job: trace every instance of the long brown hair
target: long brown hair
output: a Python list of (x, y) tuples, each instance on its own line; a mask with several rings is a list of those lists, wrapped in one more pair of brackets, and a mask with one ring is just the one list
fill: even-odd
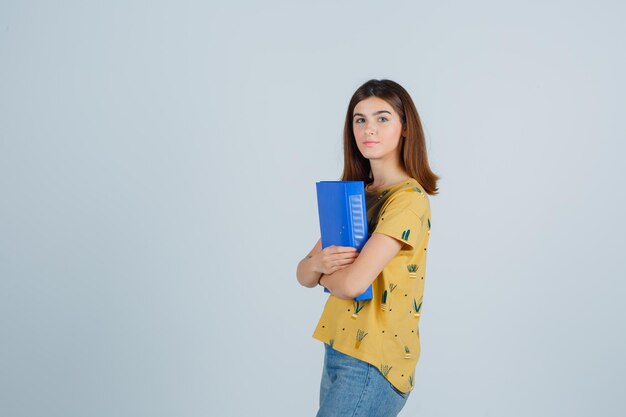
[(346, 181), (363, 181), (368, 185), (374, 180), (370, 177), (371, 169), (369, 160), (363, 156), (357, 147), (352, 125), (354, 109), (359, 102), (369, 97), (375, 96), (384, 100), (391, 105), (400, 116), (403, 125), (406, 129), (406, 136), (400, 139), (401, 166), (411, 177), (418, 181), (429, 195), (438, 194), (437, 181), (440, 177), (433, 173), (429, 166), (424, 134), (420, 118), (411, 97), (404, 88), (394, 81), (384, 79), (380, 80), (372, 79), (360, 86), (353, 95), (349, 103), (344, 128), (344, 168), (341, 180)]

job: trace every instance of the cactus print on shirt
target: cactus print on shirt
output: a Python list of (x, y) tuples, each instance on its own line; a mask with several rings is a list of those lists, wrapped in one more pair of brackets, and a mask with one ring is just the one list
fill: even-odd
[(410, 179), (374, 192), (366, 190), (366, 198), (369, 233), (382, 233), (403, 242), (401, 250), (385, 267), (372, 284), (373, 298), (365, 301), (345, 300), (329, 295), (320, 319), (313, 333), (314, 338), (330, 345), (336, 350), (376, 366), (394, 387), (405, 393), (414, 390), (414, 373), (420, 353), (419, 323), (422, 308), (427, 248), (431, 224), (429, 199), (427, 194), (415, 179)]

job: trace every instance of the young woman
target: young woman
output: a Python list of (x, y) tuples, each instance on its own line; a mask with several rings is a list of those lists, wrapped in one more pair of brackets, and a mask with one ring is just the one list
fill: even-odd
[[(414, 387), (416, 365), (420, 352), (419, 325), (424, 285), (427, 246), (431, 224), (429, 195), (437, 194), (437, 176), (431, 170), (428, 163), (424, 134), (418, 113), (412, 100), (404, 88), (391, 80), (369, 80), (357, 89), (349, 103), (344, 130), (344, 170), (341, 180), (360, 180), (365, 182), (369, 237), (360, 254), (352, 247), (334, 246), (321, 249), (321, 238), (297, 267), (297, 282), (306, 287), (324, 286), (331, 292), (313, 336), (324, 343), (325, 352), (317, 417), (340, 416), (397, 416)], [(354, 301), (356, 297), (372, 284), (373, 299), (365, 301)]]

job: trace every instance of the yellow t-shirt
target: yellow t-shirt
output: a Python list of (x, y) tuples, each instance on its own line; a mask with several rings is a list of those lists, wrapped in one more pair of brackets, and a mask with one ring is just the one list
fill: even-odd
[(405, 393), (413, 390), (415, 369), (420, 353), (419, 323), (423, 296), (427, 246), (430, 233), (430, 207), (428, 195), (417, 181), (411, 178), (400, 183), (372, 192), (366, 190), (366, 201), (369, 234), (380, 233), (393, 237), (403, 243), (401, 250), (384, 268), (372, 284), (373, 299), (363, 301), (345, 300), (329, 295), (320, 319), (313, 334), (314, 338), (330, 345), (336, 350), (376, 366), (394, 387)]

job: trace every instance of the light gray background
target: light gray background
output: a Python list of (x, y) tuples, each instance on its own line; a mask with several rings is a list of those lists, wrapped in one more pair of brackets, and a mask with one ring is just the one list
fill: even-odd
[(327, 296), (319, 289), (300, 288), (295, 277), (296, 265), (319, 238), (314, 181), (337, 179), (341, 173), (343, 122), (350, 95), (369, 78), (389, 78), (402, 84), (413, 97), (424, 123), (432, 169), (441, 176), (439, 196), (431, 197), (432, 223), (421, 334), (422, 351), (416, 374), (416, 386), (401, 416), (621, 416), (626, 411), (626, 338), (624, 334), (625, 139), (625, 7), (618, 2), (380, 1), (286, 2), (33, 2), (3, 1), (0, 14), (0, 416), (314, 416), (317, 406), (324, 347), (311, 337)]

